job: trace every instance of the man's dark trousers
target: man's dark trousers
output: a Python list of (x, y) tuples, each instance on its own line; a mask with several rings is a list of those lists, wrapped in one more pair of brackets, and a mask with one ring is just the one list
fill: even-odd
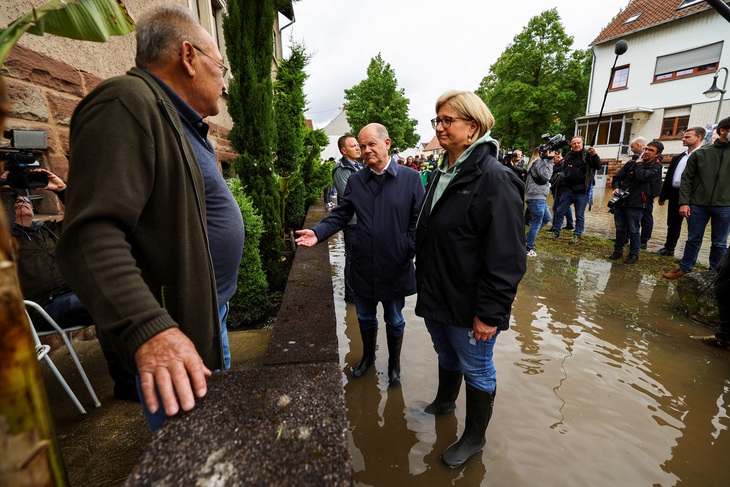
[(645, 246), (650, 239), (652, 234), (654, 221), (653, 220), (653, 205), (655, 199), (651, 198), (646, 201), (645, 207), (644, 207), (640, 224), (641, 230), (640, 240), (642, 246)]
[(345, 251), (344, 288), (344, 299), (349, 302), (354, 302), (354, 292), (350, 284), (350, 274), (352, 255), (353, 250), (352, 250), (355, 234), (356, 225), (347, 225), (343, 230), (345, 246)]
[(683, 218), (679, 213), (679, 188), (671, 188), (669, 196), (667, 200), (668, 205), (667, 222), (667, 236), (664, 248), (670, 251), (674, 251), (680, 235)]

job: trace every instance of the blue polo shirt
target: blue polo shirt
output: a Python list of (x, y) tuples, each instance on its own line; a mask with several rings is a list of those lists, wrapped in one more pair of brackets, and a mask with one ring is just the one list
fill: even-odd
[(219, 169), (217, 158), (213, 148), (207, 137), (209, 127), (198, 113), (160, 79), (150, 72), (145, 71), (150, 74), (170, 98), (179, 115), (186, 135), (196, 155), (204, 180), (208, 238), (215, 275), (219, 307), (228, 302), (234, 296), (236, 289), (238, 272), (242, 255), (245, 233), (241, 212)]

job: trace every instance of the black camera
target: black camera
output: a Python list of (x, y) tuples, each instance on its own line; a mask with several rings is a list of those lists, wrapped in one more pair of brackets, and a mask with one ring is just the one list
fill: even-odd
[(610, 209), (608, 212), (613, 213), (615, 208), (620, 205), (623, 200), (629, 196), (629, 192), (627, 188), (626, 190), (620, 190), (608, 201), (607, 205)]
[(8, 172), (6, 179), (0, 179), (0, 185), (7, 185), (14, 189), (38, 189), (45, 188), (48, 184), (48, 178), (46, 174), (41, 172), (33, 172), (29, 170), (35, 168), (40, 168), (40, 164), (32, 154), (20, 152), (0, 152), (0, 161), (5, 161), (4, 166), (4, 170)]
[(10, 151), (0, 151), (0, 162), (4, 161), (4, 171), (8, 172), (7, 179), (0, 179), (0, 185), (7, 185), (14, 189), (38, 189), (45, 188), (49, 183), (46, 173), (30, 171), (31, 169), (40, 168), (40, 164), (31, 151), (46, 148), (46, 132), (42, 130), (11, 130), (4, 133), (5, 137), (10, 139)]
[(539, 152), (542, 158), (548, 152), (557, 152), (561, 149), (570, 144), (563, 134), (559, 134), (552, 136), (548, 133), (542, 135), (542, 139), (546, 141), (545, 143), (539, 146)]

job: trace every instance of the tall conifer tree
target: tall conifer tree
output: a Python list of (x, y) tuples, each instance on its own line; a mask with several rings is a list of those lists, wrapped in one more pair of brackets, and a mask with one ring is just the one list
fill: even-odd
[(280, 259), (283, 243), (281, 236), (280, 200), (276, 177), (273, 171), (274, 151), (276, 144), (276, 130), (273, 113), (271, 72), (273, 55), (272, 31), (277, 13), (274, 0), (228, 0), (228, 13), (224, 18), (223, 24), (227, 51), (232, 73), (229, 83), (228, 110), (235, 124), (228, 135), (233, 148), (240, 155), (233, 165), (255, 207), (264, 220), (265, 232), (261, 239), (260, 247), (263, 265), (271, 288), (283, 288), (284, 280)]

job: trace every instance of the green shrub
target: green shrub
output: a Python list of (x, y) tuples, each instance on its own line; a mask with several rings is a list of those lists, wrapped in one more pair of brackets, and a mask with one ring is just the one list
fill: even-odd
[(245, 193), (240, 180), (236, 179), (228, 179), (227, 183), (240, 208), (245, 227), (245, 242), (238, 274), (237, 287), (236, 293), (230, 302), (230, 309), (228, 323), (229, 327), (247, 326), (262, 318), (267, 311), (269, 306), (267, 279), (262, 267), (259, 245), (261, 237), (265, 230), (262, 218), (256, 211), (250, 199)]

